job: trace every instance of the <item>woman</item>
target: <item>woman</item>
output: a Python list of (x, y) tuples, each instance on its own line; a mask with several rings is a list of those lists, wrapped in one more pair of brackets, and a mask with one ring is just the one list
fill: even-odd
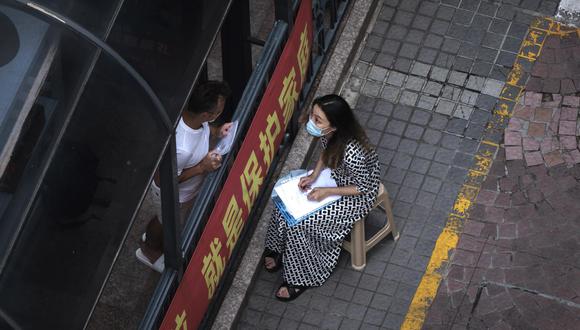
[(341, 195), (340, 199), (313, 213), (297, 225), (289, 227), (278, 209), (274, 210), (266, 237), (264, 265), (267, 271), (274, 272), (283, 267), (283, 275), (284, 281), (276, 293), (276, 297), (284, 302), (295, 299), (309, 287), (322, 285), (330, 275), (338, 260), (342, 242), (353, 226), (354, 222), (366, 216), (372, 208), (378, 193), (380, 182), (380, 168), (377, 155), (371, 147), (364, 131), (354, 116), (349, 104), (339, 95), (326, 95), (314, 100), (311, 114), (306, 128), (311, 135), (322, 138), (323, 151), (312, 173), (299, 181), (299, 188), (305, 192), (325, 167), (329, 168), (337, 184), (336, 188), (314, 188), (308, 192), (308, 199), (319, 201), (331, 195)]

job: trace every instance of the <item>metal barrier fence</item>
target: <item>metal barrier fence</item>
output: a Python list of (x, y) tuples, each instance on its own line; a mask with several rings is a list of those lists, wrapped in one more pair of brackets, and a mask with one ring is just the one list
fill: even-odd
[[(239, 121), (239, 130), (245, 133), (251, 123), (284, 46), (300, 1), (276, 0), (276, 22), (266, 42), (261, 56), (237, 106), (233, 119)], [(224, 157), (221, 169), (208, 176), (198, 195), (194, 208), (186, 222), (178, 252), (180, 261), (186, 265), (200, 238), (207, 220), (219, 195), (228, 173), (243, 140), (243, 135), (241, 135), (230, 152)], [(312, 59), (309, 65), (308, 75), (298, 102), (298, 110), (302, 109), (311, 90), (317, 74), (327, 55), (341, 19), (350, 0), (313, 0), (313, 22), (314, 20)], [(158, 328), (182, 277), (183, 267), (177, 270), (167, 266), (149, 303), (147, 311), (139, 327), (141, 329), (154, 329)], [(229, 287), (242, 252), (246, 247), (244, 243), (253, 231), (256, 223), (247, 223), (240, 237), (242, 242), (234, 250), (215, 295), (200, 328), (210, 327), (214, 317)], [(266, 177), (268, 182), (287, 144), (293, 139), (299, 127), (298, 122), (300, 111), (296, 111), (289, 125), (283, 142), (274, 158), (272, 167)], [(267, 196), (262, 192), (258, 197), (249, 219), (252, 219), (259, 207)]]
[[(286, 38), (288, 26), (285, 22), (277, 21), (274, 26), (267, 40), (261, 57), (245, 89), (241, 99), (236, 109), (233, 119), (239, 121), (238, 130), (245, 131), (251, 122), (254, 113), (258, 106), (269, 79), (274, 69)], [(187, 221), (183, 232), (180, 250), (183, 258), (187, 260), (192, 253), (203, 231), (205, 222), (212, 210), (215, 201), (227, 176), (229, 170), (235, 158), (234, 156), (239, 148), (243, 139), (240, 138), (224, 158), (221, 168), (208, 176), (199, 193), (194, 207)], [(170, 302), (171, 298), (177, 287), (180, 274), (174, 269), (166, 268), (154, 293), (140, 327), (142, 329), (154, 329), (158, 327), (161, 321), (163, 314)], [(236, 260), (236, 252), (234, 252), (232, 260)], [(224, 289), (219, 288), (218, 294)], [(229, 263), (228, 270), (233, 265)]]

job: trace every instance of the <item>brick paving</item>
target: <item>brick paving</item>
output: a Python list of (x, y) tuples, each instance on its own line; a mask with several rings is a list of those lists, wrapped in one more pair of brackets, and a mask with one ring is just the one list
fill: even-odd
[[(274, 293), (281, 281), (279, 274), (270, 274), (260, 268), (237, 325), (239, 329), (274, 328), (372, 329), (377, 328), (398, 329), (403, 321), (430, 257), (436, 241), (445, 225), (453, 204), (473, 162), (484, 131), (529, 25), (535, 15), (553, 15), (559, 2), (545, 1), (512, 0), (501, 3), (476, 0), (414, 1), (385, 0), (379, 3), (377, 20), (373, 23), (360, 52), (351, 65), (352, 70), (341, 93), (354, 106), (356, 114), (378, 152), (382, 166), (384, 183), (392, 199), (396, 221), (402, 236), (395, 244), (389, 237), (380, 243), (367, 255), (367, 267), (361, 272), (352, 270), (348, 253), (342, 253), (337, 269), (323, 286), (308, 291), (292, 303), (282, 303), (274, 299)], [(473, 253), (464, 253), (462, 263), (473, 263)], [(506, 195), (493, 199), (499, 206), (509, 202)], [(381, 217), (373, 213), (368, 221), (378, 225)], [(506, 226), (501, 229), (505, 236), (518, 229)], [(509, 186), (509, 180), (502, 180), (504, 186)], [(465, 278), (471, 278), (471, 274), (464, 274)]]
[[(546, 41), (547, 51), (543, 50), (532, 70), (539, 78), (530, 79), (525, 96), (516, 108), (504, 135), (505, 149), (501, 149), (469, 215), (458, 245), (448, 263), (441, 271), (444, 277), (436, 297), (427, 314), (424, 329), (578, 329), (580, 318), (580, 206), (580, 162), (573, 155), (578, 153), (578, 140), (577, 119), (580, 100), (576, 90), (562, 88), (570, 81), (580, 78), (580, 72), (568, 71), (564, 74), (551, 68), (559, 63), (571, 64), (568, 57), (560, 62), (553, 60), (554, 54), (561, 54), (579, 42), (576, 35), (562, 39), (558, 36), (552, 36)], [(558, 82), (551, 78), (552, 74), (558, 74)], [(556, 85), (562, 86), (557, 94)]]
[(505, 133), (504, 139), (507, 160), (525, 159), (527, 166), (544, 164), (548, 167), (553, 167), (564, 163), (570, 166), (580, 163), (580, 152), (577, 141), (580, 131), (580, 122), (578, 118), (580, 99), (576, 94), (580, 91), (580, 37), (575, 33), (562, 38), (558, 36), (548, 36), (541, 54), (531, 72), (531, 77), (526, 87), (527, 91), (516, 108)]

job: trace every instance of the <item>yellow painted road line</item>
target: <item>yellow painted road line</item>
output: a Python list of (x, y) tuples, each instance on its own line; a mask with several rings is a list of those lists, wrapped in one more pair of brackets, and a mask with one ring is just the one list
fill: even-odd
[[(453, 213), (449, 214), (446, 226), (438, 238), (425, 272), (419, 284), (401, 328), (405, 330), (417, 330), (422, 328), (429, 308), (437, 293), (442, 279), (442, 273), (449, 260), (450, 255), (457, 246), (462, 229), (464, 221), (477, 197), (482, 183), (489, 171), (499, 148), (500, 137), (495, 136), (495, 142), (486, 136), (481, 142), (476, 157), (476, 162), (468, 172), (468, 177), (465, 184), (461, 187), (453, 207)], [(521, 46), (513, 68), (508, 76), (508, 80), (500, 96), (501, 101), (497, 105), (492, 118), (486, 127), (486, 131), (491, 136), (492, 131), (502, 130), (513, 111), (513, 108), (521, 96), (526, 83), (523, 74), (522, 64), (527, 61), (528, 66), (537, 59), (548, 35), (563, 35), (560, 24), (549, 18), (538, 18), (531, 24)]]

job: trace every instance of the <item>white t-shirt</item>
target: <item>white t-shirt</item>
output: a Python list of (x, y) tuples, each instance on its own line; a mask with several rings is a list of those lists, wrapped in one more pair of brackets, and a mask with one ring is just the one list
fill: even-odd
[[(184, 169), (192, 167), (198, 164), (207, 154), (209, 150), (210, 130), (208, 123), (203, 123), (201, 128), (197, 129), (193, 129), (185, 124), (181, 118), (176, 130), (176, 152), (177, 174), (179, 177)], [(194, 176), (187, 180), (178, 184), (180, 203), (187, 202), (196, 196), (206, 175), (202, 175)]]

